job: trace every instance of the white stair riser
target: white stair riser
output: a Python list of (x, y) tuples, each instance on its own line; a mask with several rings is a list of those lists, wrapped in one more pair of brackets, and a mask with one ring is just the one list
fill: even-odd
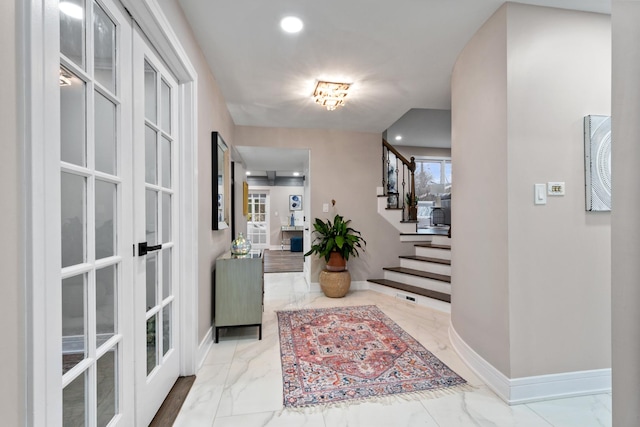
[[(429, 307), (447, 313), (451, 313), (450, 307), (450, 303), (445, 302), (404, 291), (381, 285), (374, 283), (369, 283), (369, 289), (373, 291), (394, 297), (400, 294), (403, 295), (407, 295), (411, 296), (415, 298), (418, 305)], [(413, 304), (408, 302), (405, 304)]]
[(443, 259), (451, 260), (451, 249), (443, 249), (437, 248), (425, 247), (415, 246), (415, 255), (420, 256), (436, 258)]
[(451, 287), (450, 283), (430, 279), (417, 276), (409, 275), (392, 271), (384, 270), (384, 278), (390, 280), (426, 289), (440, 292), (451, 295)]
[(447, 275), (451, 276), (451, 266), (446, 264), (441, 264), (437, 263), (414, 260), (410, 259), (400, 258), (400, 266), (402, 267), (428, 272)]
[(400, 237), (400, 241), (403, 242), (432, 242), (433, 235), (401, 235)]
[(451, 240), (448, 236), (438, 235), (434, 235), (432, 241), (433, 244), (443, 245), (450, 246), (451, 244)]

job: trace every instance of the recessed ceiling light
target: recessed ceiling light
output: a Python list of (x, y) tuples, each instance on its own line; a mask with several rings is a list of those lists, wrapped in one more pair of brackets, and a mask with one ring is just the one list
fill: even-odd
[(296, 33), (301, 31), (303, 27), (303, 22), (299, 18), (292, 16), (287, 16), (281, 20), (280, 25), (282, 29), (286, 32), (291, 33)]
[(299, 172), (293, 172), (293, 176), (299, 176), (300, 175)]
[(401, 135), (397, 135), (395, 138), (396, 141), (398, 141), (402, 140), (402, 136)]
[(62, 12), (71, 17), (75, 19), (82, 19), (84, 14), (82, 7), (74, 3), (72, 3), (67, 1), (63, 1), (59, 3), (59, 8)]
[(246, 171), (246, 174), (247, 176), (252, 174), (251, 173), (250, 171)]

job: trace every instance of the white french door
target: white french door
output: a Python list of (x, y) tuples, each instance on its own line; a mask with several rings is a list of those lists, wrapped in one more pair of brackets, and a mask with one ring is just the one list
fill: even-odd
[(135, 339), (136, 415), (137, 425), (148, 425), (178, 377), (180, 367), (178, 313), (177, 261), (178, 257), (177, 232), (178, 181), (177, 160), (178, 145), (177, 94), (177, 82), (136, 29), (133, 40), (134, 98), (134, 199), (136, 246), (134, 316)]
[(46, 420), (54, 425), (75, 426), (131, 426), (133, 422), (133, 366), (129, 362), (133, 357), (131, 318), (133, 278), (131, 245), (133, 226), (132, 222), (131, 103), (131, 22), (119, 6), (110, 0), (73, 0), (60, 3), (60, 176), (61, 260), (60, 303), (61, 328), (62, 408), (61, 420)]
[(269, 203), (269, 191), (250, 191), (248, 195), (248, 209), (247, 232), (247, 240), (251, 241), (253, 249), (266, 249), (270, 246)]
[(147, 426), (179, 375), (180, 362), (178, 296), (178, 171), (178, 84), (138, 31), (119, 3), (113, 0), (69, 0), (60, 4), (60, 68), (59, 72), (60, 122), (60, 280), (60, 305), (53, 311), (61, 321), (61, 345), (55, 347), (62, 374), (60, 387), (49, 395), (53, 400), (62, 402), (61, 416), (46, 420), (53, 425), (74, 426)]

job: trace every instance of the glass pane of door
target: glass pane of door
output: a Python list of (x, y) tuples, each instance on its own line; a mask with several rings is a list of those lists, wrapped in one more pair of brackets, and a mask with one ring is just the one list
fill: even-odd
[(60, 102), (61, 124), (61, 160), (70, 163), (81, 166), (86, 166), (86, 83), (79, 78), (67, 68), (61, 66), (60, 71)]
[(85, 4), (84, 0), (62, 0), (59, 5), (60, 11), (60, 45), (61, 53), (80, 67), (84, 69), (85, 63), (85, 43), (86, 39), (85, 30)]
[(78, 175), (62, 172), (61, 175), (61, 194), (62, 222), (61, 226), (62, 236), (62, 268), (84, 263), (86, 258), (86, 241), (87, 221), (86, 214), (87, 210), (86, 183), (86, 178)]
[(83, 427), (88, 424), (87, 421), (87, 372), (85, 371), (64, 388), (63, 393), (63, 426), (76, 427)]
[(94, 73), (96, 80), (111, 92), (115, 92), (116, 86), (115, 60), (116, 56), (116, 26), (101, 7), (94, 2), (93, 18), (94, 34)]
[(110, 174), (116, 174), (116, 105), (101, 93), (97, 91), (95, 93), (95, 153), (95, 162), (96, 170)]
[(62, 371), (64, 375), (87, 357), (87, 330), (86, 295), (88, 274), (82, 274), (68, 278), (62, 280)]
[(118, 384), (117, 379), (117, 347), (106, 352), (97, 362), (97, 427), (105, 427), (118, 412), (117, 389)]

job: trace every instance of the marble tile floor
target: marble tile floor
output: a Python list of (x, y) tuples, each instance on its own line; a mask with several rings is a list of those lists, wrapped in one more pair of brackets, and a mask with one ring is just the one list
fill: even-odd
[[(512, 406), (508, 406), (489, 389), (470, 371), (453, 350), (448, 338), (449, 314), (419, 306), (371, 291), (352, 291), (345, 298), (333, 299), (309, 291), (301, 273), (265, 273), (265, 310), (263, 316), (263, 339), (258, 341), (256, 328), (238, 328), (221, 331), (220, 343), (213, 345), (173, 426), (182, 427), (397, 427), (422, 426), (444, 427), (463, 426), (572, 427), (611, 426), (611, 394), (605, 394), (563, 399)], [(362, 402), (337, 406), (319, 407), (292, 410), (283, 408), (281, 370), (276, 310), (287, 309), (328, 307), (376, 304), (380, 309), (473, 386), (473, 390), (435, 397), (394, 399), (394, 403)]]

